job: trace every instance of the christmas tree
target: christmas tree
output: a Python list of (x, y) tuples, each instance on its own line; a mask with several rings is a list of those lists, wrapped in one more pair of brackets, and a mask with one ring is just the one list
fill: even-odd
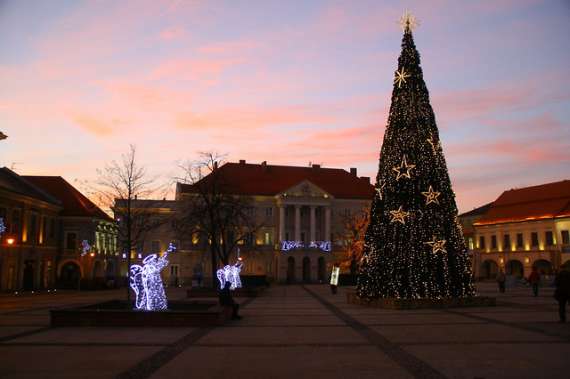
[(380, 156), (379, 169), (376, 181), (376, 192), (372, 203), (369, 226), (365, 235), (364, 250), (360, 265), (357, 289), (358, 297), (365, 298), (437, 299), (469, 297), (475, 295), (471, 274), (471, 266), (461, 228), (457, 218), (457, 209), (434, 115), (420, 65), (420, 57), (413, 40), (412, 31), (416, 23), (414, 17), (407, 12), (400, 20), (404, 31), (401, 53), (395, 75), (390, 112)]

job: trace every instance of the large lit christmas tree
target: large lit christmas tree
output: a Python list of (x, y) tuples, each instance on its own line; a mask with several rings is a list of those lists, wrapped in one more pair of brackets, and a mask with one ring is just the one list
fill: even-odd
[(439, 137), (434, 115), (420, 65), (420, 57), (413, 40), (412, 31), (416, 23), (414, 17), (406, 12), (401, 21), (404, 32), (401, 53), (395, 75), (390, 112), (380, 156), (379, 170), (376, 182), (376, 191), (371, 208), (370, 223), (366, 233), (363, 257), (360, 266), (357, 289), (357, 295), (361, 298), (435, 299), (472, 297), (475, 293), (471, 275), (471, 267), (460, 225), (457, 219), (457, 207)]

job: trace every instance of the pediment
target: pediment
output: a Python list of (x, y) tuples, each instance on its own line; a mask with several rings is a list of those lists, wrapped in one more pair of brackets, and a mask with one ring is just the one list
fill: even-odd
[(292, 197), (315, 198), (331, 198), (332, 196), (321, 188), (308, 180), (304, 180), (297, 184), (278, 194), (280, 196)]

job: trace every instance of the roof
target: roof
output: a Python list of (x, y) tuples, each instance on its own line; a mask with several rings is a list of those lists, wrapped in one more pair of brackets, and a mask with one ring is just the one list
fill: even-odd
[[(241, 163), (226, 163), (218, 169), (219, 175), (223, 175), (224, 180), (227, 184), (226, 192), (238, 195), (249, 195), (274, 196), (287, 190), (305, 180), (309, 181), (336, 198), (349, 199), (372, 199), (374, 192), (374, 188), (367, 177), (359, 177), (343, 169), (323, 168), (318, 165), (307, 167), (285, 166), (262, 164), (249, 164)], [(176, 192), (185, 193), (191, 193), (196, 192), (195, 185), (178, 183)], [(206, 183), (213, 179), (212, 173), (202, 179), (199, 183)]]
[(60, 201), (36, 186), (21, 176), (6, 167), (0, 168), (0, 188), (14, 193), (32, 198), (57, 206), (61, 206)]
[(570, 216), (570, 180), (565, 180), (557, 182), (518, 189), (513, 189), (503, 192), (495, 202), (491, 206), (487, 213), (479, 220), (474, 225), (480, 225), (546, 219)]
[(459, 217), (467, 217), (480, 216), (485, 214), (489, 209), (493, 203), (494, 202), (491, 202), (484, 205), (459, 215)]
[(63, 206), (62, 216), (85, 217), (97, 218), (112, 222), (114, 220), (64, 179), (59, 176), (22, 176), (28, 181), (59, 200)]

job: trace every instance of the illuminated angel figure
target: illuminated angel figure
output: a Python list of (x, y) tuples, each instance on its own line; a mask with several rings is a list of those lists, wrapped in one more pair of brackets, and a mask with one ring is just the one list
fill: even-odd
[(136, 296), (135, 305), (137, 309), (150, 311), (154, 311), (167, 309), (167, 300), (162, 280), (160, 273), (169, 263), (167, 258), (169, 253), (175, 250), (174, 246), (170, 245), (166, 253), (161, 258), (156, 254), (152, 254), (143, 259), (143, 266), (137, 265), (132, 265), (130, 269), (130, 285)]
[(230, 282), (230, 290), (234, 290), (242, 287), (241, 279), (240, 278), (240, 274), (243, 264), (241, 259), (234, 265), (227, 265), (217, 271), (217, 277), (220, 283), (220, 288), (223, 289), (226, 282)]

